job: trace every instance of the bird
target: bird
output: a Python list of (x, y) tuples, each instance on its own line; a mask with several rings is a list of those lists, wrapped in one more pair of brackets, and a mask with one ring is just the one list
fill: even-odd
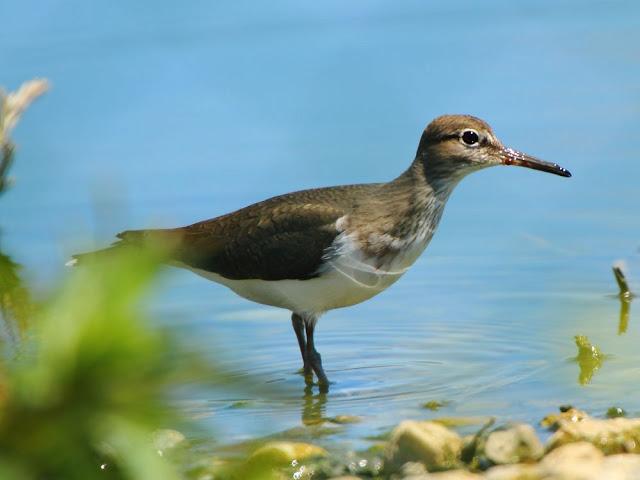
[(429, 244), (442, 216), (445, 205), (456, 185), (470, 173), (496, 165), (517, 165), (570, 178), (571, 172), (557, 164), (544, 161), (504, 146), (487, 122), (470, 115), (442, 115), (430, 122), (421, 135), (415, 157), (407, 169), (390, 182), (355, 184), (303, 190), (276, 196), (224, 215), (177, 228), (125, 231), (118, 234), (116, 243), (106, 249), (73, 256), (72, 263), (126, 246), (143, 247), (150, 242), (165, 241), (170, 245), (167, 264), (186, 269), (225, 286), (240, 296), (252, 301), (289, 310), (302, 359), (302, 372), (308, 385), (313, 385), (313, 373), (321, 390), (328, 390), (329, 381), (323, 368), (321, 356), (315, 346), (314, 332), (319, 318), (328, 311), (357, 304), (372, 298), (392, 285), (407, 271)]

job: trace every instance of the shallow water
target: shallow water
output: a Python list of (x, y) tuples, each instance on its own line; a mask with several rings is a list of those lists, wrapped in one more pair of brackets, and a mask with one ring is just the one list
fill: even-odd
[[(484, 2), (482, 8), (470, 1), (445, 6), (425, 3), (337, 2), (309, 5), (291, 1), (265, 4), (242, 2), (189, 2), (178, 11), (152, 2), (93, 4), (77, 1), (25, 1), (2, 5), (0, 16), (13, 19), (0, 30), (0, 83), (12, 88), (33, 75), (49, 76), (55, 88), (27, 113), (15, 136), (20, 148), (13, 173), (17, 184), (1, 201), (2, 249), (25, 266), (29, 279), (43, 290), (58, 276), (68, 253), (108, 243), (113, 233), (127, 228), (184, 224), (211, 217), (279, 193), (307, 187), (391, 179), (410, 163), (422, 128), (434, 116), (448, 112), (472, 113), (488, 120), (505, 143), (569, 168), (575, 177), (567, 179), (516, 168), (482, 171), (464, 180), (453, 195), (432, 244), (411, 270), (391, 289), (363, 305), (328, 313), (319, 323), (317, 343), (333, 386), (328, 394), (305, 393), (297, 347), (287, 312), (253, 304), (186, 272), (169, 270), (152, 307), (159, 321), (170, 324), (197, 347), (206, 347), (231, 370), (278, 388), (276, 396), (199, 391), (182, 404), (227, 443), (281, 431), (342, 414), (363, 416), (362, 423), (341, 427), (332, 437), (359, 447), (400, 419), (458, 415), (496, 415), (502, 420), (534, 421), (567, 402), (600, 416), (613, 404), (640, 415), (640, 305), (631, 304), (626, 332), (619, 332), (620, 306), (610, 268), (614, 260), (625, 259), (632, 286), (640, 292), (640, 164), (638, 158), (640, 6), (635, 2)], [(573, 337), (585, 334), (609, 356), (589, 380), (581, 382)], [(420, 407), (430, 399), (450, 402), (436, 413)]]

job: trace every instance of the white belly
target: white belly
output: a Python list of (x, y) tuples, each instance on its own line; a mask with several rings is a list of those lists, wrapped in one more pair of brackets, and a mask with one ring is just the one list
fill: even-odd
[(365, 301), (381, 292), (397, 280), (402, 275), (378, 275), (367, 273), (358, 273), (351, 275), (345, 272), (330, 268), (319, 276), (308, 280), (287, 280), (269, 281), (256, 279), (240, 280), (231, 280), (214, 273), (193, 269), (197, 274), (228, 287), (240, 296), (258, 303), (284, 308), (299, 313), (310, 313), (319, 314), (328, 310), (352, 305)]
[(403, 246), (402, 253), (395, 256), (383, 266), (377, 267), (378, 259), (363, 257), (362, 252), (355, 248), (348, 238), (344, 237), (340, 241), (341, 253), (327, 258), (317, 277), (305, 280), (285, 280), (269, 281), (257, 279), (234, 280), (223, 277), (217, 274), (197, 269), (190, 269), (199, 275), (228, 287), (240, 296), (258, 303), (284, 308), (299, 313), (320, 314), (329, 310), (353, 305), (364, 301), (383, 291), (399, 279), (424, 249), (431, 235), (413, 239)]

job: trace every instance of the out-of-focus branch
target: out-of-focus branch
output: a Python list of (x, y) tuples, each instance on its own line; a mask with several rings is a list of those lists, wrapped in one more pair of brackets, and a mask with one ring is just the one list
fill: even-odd
[(50, 84), (44, 79), (35, 79), (24, 83), (17, 91), (7, 94), (4, 90), (0, 88), (0, 194), (7, 190), (10, 184), (10, 181), (7, 175), (13, 160), (15, 147), (10, 138), (10, 134), (13, 129), (24, 112), (33, 101), (48, 90)]
[(7, 142), (2, 145), (0, 155), (0, 194), (7, 190), (11, 183), (11, 182), (7, 175), (9, 168), (12, 165), (14, 148), (13, 143)]

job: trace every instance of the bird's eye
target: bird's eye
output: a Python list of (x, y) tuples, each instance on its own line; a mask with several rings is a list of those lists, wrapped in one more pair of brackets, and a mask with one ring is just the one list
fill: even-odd
[(477, 146), (479, 143), (479, 136), (476, 131), (471, 129), (467, 129), (462, 132), (460, 136), (461, 141), (468, 146)]

